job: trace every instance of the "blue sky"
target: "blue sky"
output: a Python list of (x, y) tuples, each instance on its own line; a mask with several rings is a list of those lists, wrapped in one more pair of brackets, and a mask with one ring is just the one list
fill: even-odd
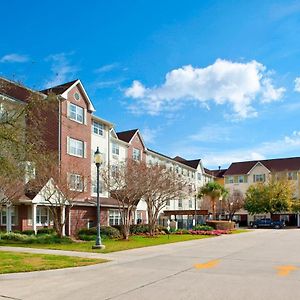
[(104, 1), (68, 1), (15, 1), (4, 2), (1, 7), (3, 28), (1, 37), (0, 58), (0, 75), (19, 81), (33, 88), (38, 89), (80, 78), (97, 109), (97, 115), (114, 123), (117, 130), (140, 128), (148, 147), (168, 155), (180, 155), (187, 158), (202, 158), (206, 167), (228, 166), (233, 161), (292, 156), (299, 156), (300, 142), (300, 123), (299, 119), (300, 103), (300, 75), (300, 1), (196, 1), (192, 0)]

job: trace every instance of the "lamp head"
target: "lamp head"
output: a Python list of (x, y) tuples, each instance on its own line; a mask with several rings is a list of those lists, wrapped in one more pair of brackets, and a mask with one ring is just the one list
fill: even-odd
[(95, 153), (94, 154), (94, 161), (96, 165), (96, 166), (100, 166), (102, 163), (102, 156), (99, 150), (99, 147), (97, 147), (97, 149)]

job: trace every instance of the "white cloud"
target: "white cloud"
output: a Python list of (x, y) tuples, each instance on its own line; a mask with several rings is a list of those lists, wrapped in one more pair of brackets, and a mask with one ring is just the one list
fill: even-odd
[(291, 152), (299, 149), (300, 145), (300, 131), (294, 131), (292, 134), (284, 136), (283, 138), (274, 141), (266, 142), (256, 146), (249, 149), (236, 149), (238, 150), (216, 153), (211, 153), (207, 155), (204, 155), (203, 159), (205, 164), (210, 165), (216, 166), (221, 165), (227, 165), (233, 162), (249, 160), (256, 160), (279, 156), (289, 156)]
[(216, 125), (212, 124), (213, 125), (208, 125), (203, 127), (196, 133), (189, 136), (187, 138), (193, 141), (204, 142), (222, 142), (229, 141), (231, 140), (230, 136), (231, 130), (231, 128), (227, 127), (221, 127), (220, 125)]
[(214, 168), (219, 166), (226, 167), (230, 165), (233, 162), (252, 160), (258, 160), (276, 157), (287, 157), (291, 155), (291, 153), (298, 153), (300, 146), (300, 130), (296, 130), (289, 134), (279, 139), (265, 142), (249, 147), (243, 147), (226, 151), (221, 146), (221, 149), (216, 151), (211, 151), (210, 149), (199, 146), (187, 146), (188, 140), (185, 143), (177, 144), (176, 153), (171, 153), (171, 156), (179, 155), (188, 159), (201, 158), (205, 167)]
[(60, 53), (58, 54), (50, 55), (46, 60), (51, 62), (52, 63), (51, 70), (53, 74), (51, 78), (45, 82), (45, 88), (47, 88), (62, 84), (74, 78), (75, 75), (78, 70), (78, 68), (77, 67), (70, 64), (68, 57), (71, 54), (64, 53)]
[(29, 59), (30, 58), (26, 55), (24, 55), (13, 53), (14, 54), (10, 54), (4, 55), (4, 56), (0, 58), (0, 62), (3, 63), (23, 63), (28, 61)]
[(158, 131), (157, 129), (152, 129), (147, 127), (141, 130), (141, 134), (145, 143), (148, 144), (146, 143), (153, 144), (155, 141), (155, 139), (157, 135)]
[(257, 101), (262, 102), (270, 102), (278, 100), (282, 97), (285, 90), (283, 87), (275, 88), (265, 66), (255, 60), (247, 63), (240, 63), (219, 59), (213, 64), (203, 68), (195, 68), (190, 65), (168, 72), (165, 77), (165, 81), (162, 85), (149, 88), (145, 87), (142, 83), (136, 80), (132, 82), (132, 86), (125, 91), (125, 96), (135, 99), (138, 102), (134, 105), (139, 107), (134, 109), (137, 111), (145, 112), (151, 115), (156, 115), (163, 111), (173, 110), (179, 107), (183, 104), (189, 101), (195, 101), (201, 104), (206, 104), (213, 101), (216, 105), (230, 104), (236, 118), (240, 118), (255, 117), (257, 113), (253, 106), (253, 102)]
[(118, 64), (116, 63), (112, 63), (114, 64), (110, 64), (104, 65), (100, 67), (95, 70), (96, 73), (105, 73), (110, 71), (116, 68), (117, 66), (118, 68)]
[(295, 84), (294, 89), (296, 92), (300, 92), (300, 77), (297, 77), (294, 81)]

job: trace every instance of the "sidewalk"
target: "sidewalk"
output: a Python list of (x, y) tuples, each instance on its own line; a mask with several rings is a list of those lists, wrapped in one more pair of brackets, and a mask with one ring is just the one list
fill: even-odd
[(73, 256), (87, 258), (93, 258), (106, 259), (110, 260), (109, 255), (101, 253), (84, 252), (68, 251), (61, 250), (41, 249), (36, 248), (16, 247), (4, 246), (0, 246), (0, 251), (21, 252), (26, 253), (41, 254), (62, 255), (69, 256)]

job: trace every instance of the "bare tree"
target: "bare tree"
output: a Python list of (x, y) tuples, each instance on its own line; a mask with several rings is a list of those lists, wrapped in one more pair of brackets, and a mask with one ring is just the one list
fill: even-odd
[(146, 194), (144, 195), (144, 199), (147, 205), (148, 220), (150, 235), (154, 236), (159, 214), (166, 205), (168, 201), (173, 201), (181, 198), (186, 194), (188, 190), (188, 186), (185, 182), (181, 176), (174, 172), (166, 169), (166, 167), (159, 165), (151, 165), (146, 168), (147, 173), (144, 179), (144, 183), (146, 190)]
[(230, 192), (228, 196), (224, 198), (222, 202), (223, 208), (226, 214), (228, 214), (228, 217), (231, 222), (233, 218), (237, 211), (238, 211), (244, 207), (245, 202), (245, 198), (243, 194), (240, 190), (235, 189), (231, 192)]
[(61, 237), (64, 235), (64, 229), (69, 220), (69, 215), (66, 211), (66, 209), (70, 210), (74, 204), (75, 200), (84, 194), (89, 182), (89, 176), (83, 173), (76, 164), (68, 164), (68, 171), (60, 167), (57, 162), (57, 158), (55, 154), (50, 155), (42, 154), (39, 161), (36, 166), (36, 178), (27, 184), (27, 192), (41, 195), (42, 202), (47, 206), (51, 214), (53, 221), (54, 228), (58, 236)]
[(132, 160), (127, 160), (127, 161), (117, 166), (109, 166), (102, 170), (102, 176), (104, 183), (105, 188), (110, 194), (113, 198), (117, 200), (120, 214), (121, 216), (121, 226), (123, 238), (127, 240), (129, 238), (130, 230), (130, 226), (133, 220), (133, 214), (135, 210), (137, 205), (145, 193), (145, 183), (144, 185), (146, 170), (146, 166), (143, 162), (139, 162)]

